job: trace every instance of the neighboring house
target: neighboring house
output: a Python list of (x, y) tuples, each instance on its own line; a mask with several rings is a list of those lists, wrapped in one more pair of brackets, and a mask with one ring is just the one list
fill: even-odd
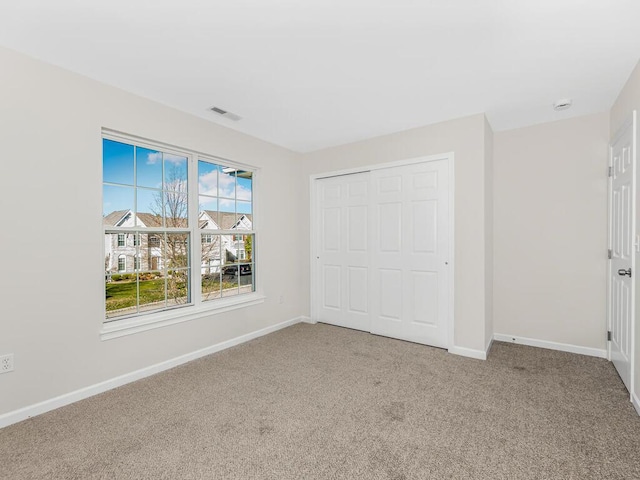
[[(199, 225), (201, 229), (228, 230), (252, 230), (252, 218), (251, 214), (236, 214), (232, 212), (221, 212), (209, 210), (203, 210), (199, 216)], [(225, 261), (248, 261), (248, 256), (245, 250), (244, 233), (240, 233), (235, 235), (221, 235), (223, 251), (226, 255)], [(203, 245), (212, 242), (215, 234), (209, 235), (205, 234), (202, 241)]]
[[(164, 265), (161, 236), (141, 233), (137, 235), (133, 232), (120, 232), (105, 235), (105, 271), (109, 273), (129, 273), (137, 271), (161, 270)], [(202, 258), (201, 265), (202, 273), (217, 273), (222, 264), (237, 261), (250, 261), (245, 250), (244, 233), (229, 235), (219, 235), (205, 232), (202, 237)], [(241, 214), (237, 218), (235, 213), (221, 212), (207, 210), (200, 213), (198, 222), (201, 229), (216, 230), (251, 230), (253, 217), (249, 214)], [(105, 227), (132, 227), (136, 226), (132, 210), (116, 210), (103, 218)], [(155, 214), (140, 212), (137, 216), (137, 225), (144, 228), (154, 228), (162, 225), (161, 217)]]

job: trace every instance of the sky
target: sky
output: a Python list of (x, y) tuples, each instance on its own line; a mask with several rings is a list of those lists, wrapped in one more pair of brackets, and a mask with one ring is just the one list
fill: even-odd
[[(107, 215), (116, 210), (134, 210), (134, 200), (137, 196), (137, 212), (150, 213), (160, 213), (159, 200), (162, 196), (162, 189), (175, 191), (185, 195), (186, 202), (188, 171), (188, 162), (186, 157), (126, 144), (103, 138), (103, 214)], [(227, 212), (252, 213), (252, 179), (236, 178), (231, 169), (205, 161), (198, 160), (198, 187), (200, 210), (217, 210)]]

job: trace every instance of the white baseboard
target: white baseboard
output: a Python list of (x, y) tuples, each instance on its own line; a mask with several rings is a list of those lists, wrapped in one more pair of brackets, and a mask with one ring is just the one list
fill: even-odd
[(485, 347), (485, 358), (488, 357), (489, 353), (490, 350), (494, 340), (493, 336), (491, 336), (488, 340), (488, 341)]
[(492, 338), (496, 341), (500, 341), (519, 344), (536, 347), (573, 353), (602, 358), (607, 358), (607, 353), (606, 349), (600, 349), (560, 343), (510, 335), (496, 333)]
[(631, 395), (631, 402), (639, 416), (640, 414), (640, 399), (635, 395), (637, 394), (633, 393)]
[(481, 360), (486, 360), (487, 356), (487, 352), (486, 351), (471, 349), (464, 347), (454, 346), (448, 349), (449, 353), (457, 355), (471, 358)]
[(191, 361), (220, 351), (246, 342), (287, 327), (305, 321), (306, 317), (301, 316), (217, 344), (147, 367), (65, 394), (7, 413), (0, 415), (0, 429), (7, 426), (61, 407), (152, 375)]
[(300, 317), (299, 317), (301, 322), (304, 323), (313, 324), (317, 324), (317, 320), (314, 320), (307, 316), (302, 316)]

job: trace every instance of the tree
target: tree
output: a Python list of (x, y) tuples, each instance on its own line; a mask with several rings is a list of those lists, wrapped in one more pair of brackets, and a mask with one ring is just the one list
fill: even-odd
[(252, 257), (252, 236), (250, 235), (246, 235), (244, 239), (244, 248), (246, 255), (246, 257), (247, 261), (251, 261)]
[[(167, 277), (167, 298), (171, 299), (176, 303), (185, 303), (189, 301), (189, 274), (187, 268), (189, 264), (189, 234), (184, 232), (167, 232), (162, 235), (158, 235), (161, 252), (164, 259)], [(154, 197), (154, 204), (152, 208), (152, 213), (156, 218), (159, 227), (162, 223), (164, 217), (164, 226), (168, 228), (184, 229), (188, 228), (188, 211), (187, 180), (181, 175), (181, 171), (175, 166), (164, 165), (169, 169), (166, 176), (167, 180), (162, 191), (157, 193)]]

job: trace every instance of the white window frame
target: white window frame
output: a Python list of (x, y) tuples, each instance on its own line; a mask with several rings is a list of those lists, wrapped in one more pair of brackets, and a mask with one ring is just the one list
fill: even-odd
[[(259, 187), (260, 169), (254, 166), (237, 162), (191, 149), (178, 147), (161, 142), (153, 141), (103, 128), (100, 140), (106, 139), (161, 151), (187, 157), (189, 214), (188, 231), (191, 242), (190, 263), (191, 303), (177, 308), (104, 320), (100, 334), (101, 340), (108, 340), (153, 329), (206, 317), (253, 305), (263, 303), (265, 299), (260, 278), (260, 268), (255, 260), (260, 258), (255, 243), (259, 243), (258, 223), (254, 221), (258, 217), (259, 201)], [(211, 233), (216, 234), (227, 233), (219, 230), (209, 232), (198, 225), (199, 208), (198, 181), (198, 160), (207, 161), (219, 165), (252, 172), (252, 229), (242, 233), (254, 235), (252, 262), (255, 266), (253, 270), (254, 292), (203, 302), (201, 292), (201, 234)], [(104, 246), (104, 235), (107, 230), (111, 232), (135, 233), (136, 230), (145, 230), (138, 227), (105, 227), (102, 232), (100, 242)], [(153, 231), (165, 231), (178, 234), (181, 230), (153, 227)], [(107, 312), (105, 302), (103, 311)], [(104, 298), (104, 289), (101, 296)]]
[[(126, 263), (127, 265), (126, 259), (126, 255), (122, 254), (120, 254), (117, 259), (118, 265), (118, 273), (121, 273), (126, 272)], [(124, 261), (123, 262), (124, 267), (122, 270), (120, 267), (120, 260)]]

